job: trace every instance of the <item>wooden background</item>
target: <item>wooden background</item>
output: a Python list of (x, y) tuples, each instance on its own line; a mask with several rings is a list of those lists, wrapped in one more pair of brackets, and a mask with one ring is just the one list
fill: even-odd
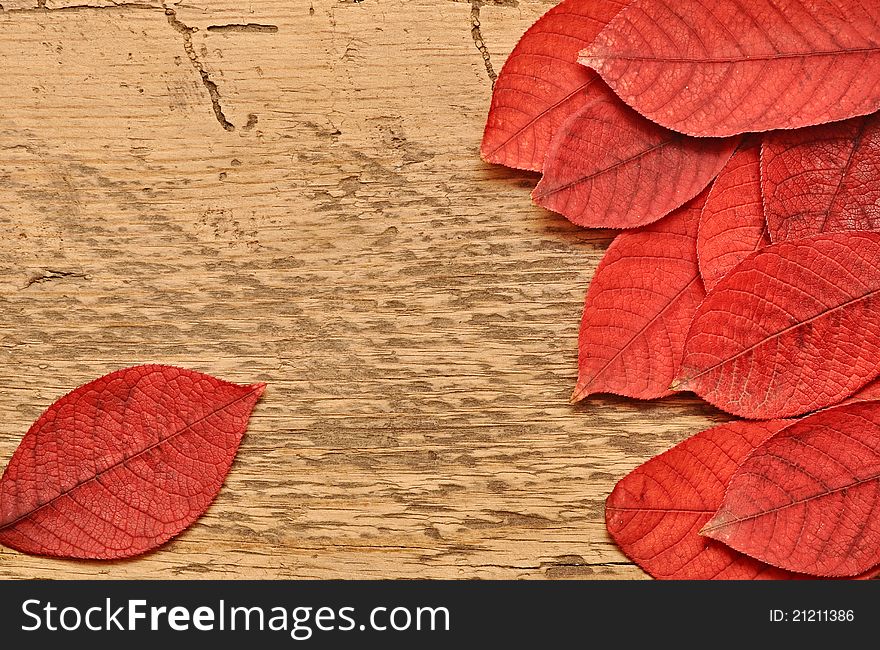
[(75, 386), (120, 367), (151, 361), (181, 365), (241, 383), (269, 382), (225, 487), (205, 517), (174, 541), (146, 557), (109, 564), (42, 559), (0, 548), (0, 577), (303, 578), (435, 577), (440, 578), (643, 578), (606, 537), (603, 501), (617, 480), (636, 465), (722, 416), (684, 396), (647, 404), (611, 397), (568, 406), (576, 374), (576, 340), (584, 290), (613, 233), (580, 229), (529, 203), (535, 176), (485, 165), (477, 151), (495, 74), (519, 36), (552, 2), (533, 0), (462, 2), (447, 0), (195, 0), (174, 5), (86, 0), (0, 0), (0, 463), (5, 464), (30, 424), (50, 403)]

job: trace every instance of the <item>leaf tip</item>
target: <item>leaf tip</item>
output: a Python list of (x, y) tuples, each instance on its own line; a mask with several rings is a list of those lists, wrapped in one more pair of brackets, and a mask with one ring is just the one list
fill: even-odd
[(678, 392), (688, 390), (688, 380), (685, 378), (675, 378), (670, 384), (668, 389), (671, 391), (675, 391)]
[(590, 380), (585, 381), (579, 378), (573, 391), (570, 397), (569, 403), (572, 405), (579, 403), (594, 392), (590, 388), (592, 381)]
[(530, 197), (533, 202), (538, 205), (542, 205), (541, 204), (540, 200), (546, 196), (544, 185), (544, 178), (542, 177), (537, 184), (530, 193)]
[(490, 144), (489, 137), (491, 132), (489, 124), (487, 124), (485, 132), (479, 148), (479, 156), (482, 161), (489, 164), (502, 164), (497, 155), (498, 147), (494, 147)]
[(601, 56), (594, 52), (589, 47), (579, 51), (578, 55), (577, 62), (582, 65), (590, 68), (600, 73), (604, 60)]
[(700, 535), (724, 542), (726, 537), (724, 533), (724, 528), (731, 519), (726, 510), (721, 509), (716, 512), (714, 516), (705, 523), (699, 531)]
[(267, 383), (263, 382), (258, 382), (247, 387), (251, 390), (255, 397), (255, 399), (259, 399), (262, 395), (267, 387)]

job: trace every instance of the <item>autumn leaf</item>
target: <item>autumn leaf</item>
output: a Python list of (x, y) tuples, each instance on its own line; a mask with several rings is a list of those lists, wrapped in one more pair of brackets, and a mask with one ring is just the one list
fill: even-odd
[(880, 400), (880, 379), (874, 379), (856, 392), (843, 403), (848, 403), (854, 401), (859, 401)]
[(759, 560), (787, 570), (829, 577), (854, 576), (880, 564), (880, 520), (875, 514), (880, 496), (880, 402), (868, 401), (849, 404), (819, 412), (787, 427), (757, 448), (734, 473), (718, 512), (703, 528), (703, 533)]
[[(578, 378), (572, 402), (602, 392), (649, 400), (687, 389), (729, 413), (758, 421), (729, 423), (700, 433), (640, 467), (620, 482), (606, 502), (606, 528), (623, 551), (653, 576), (664, 578), (735, 578), (872, 577), (880, 573), (880, 524), (873, 524), (880, 469), (880, 391), (880, 127), (880, 101), (880, 3), (855, 0), (680, 0), (674, 3), (634, 0), (622, 7), (605, 1), (567, 0), (546, 14), (526, 33), (506, 63), (494, 94), (481, 150), (484, 159), (544, 173), (532, 195), (534, 202), (584, 227), (625, 229), (608, 248), (587, 291), (579, 336)], [(812, 413), (799, 422), (781, 420)]]
[(775, 242), (804, 237), (824, 232), (856, 230), (880, 230), (880, 113), (843, 122), (787, 132), (770, 133), (765, 139), (762, 152), (762, 171), (767, 221), (771, 239)]
[(696, 310), (705, 295), (697, 267), (695, 243), (700, 212), (708, 193), (704, 193), (663, 220), (639, 230), (621, 233), (611, 244), (596, 271), (586, 296), (579, 337), (579, 375), (572, 401), (577, 401), (592, 393), (607, 392), (643, 399), (652, 399), (666, 395), (682, 359), (687, 329)]
[(726, 487), (738, 465), (759, 445), (791, 421), (730, 422), (702, 431), (640, 466), (620, 481), (607, 499), (605, 513), (607, 531), (626, 555), (654, 577), (668, 579), (780, 579), (803, 577), (768, 566), (716, 541), (708, 541), (697, 532), (715, 513), (722, 502)]
[(198, 372), (166, 366), (146, 365), (119, 370), (79, 387), (52, 404), (26, 433), (0, 480), (0, 543), (27, 553), (75, 558), (112, 559), (142, 554), (168, 541), (200, 517), (218, 494), (243, 436), (253, 407), (263, 392), (265, 384), (235, 385)]
[(544, 168), (544, 175), (532, 194), (536, 203), (563, 215), (576, 224), (587, 227), (632, 228), (655, 222), (699, 194), (721, 170), (737, 146), (738, 138), (716, 139), (694, 139), (665, 129), (644, 119), (615, 98), (596, 100), (584, 106), (562, 125), (551, 143)]
[(707, 290), (711, 289), (748, 255), (770, 243), (767, 231), (762, 204), (760, 166), (760, 140), (753, 139), (736, 152), (713, 183), (701, 215), (697, 240), (697, 253), (701, 276)]
[(675, 390), (691, 390), (718, 407), (741, 417), (768, 419), (794, 416), (838, 403), (877, 376), (880, 371), (880, 321), (877, 317), (877, 297), (880, 292), (880, 232), (825, 233), (809, 238), (771, 245), (749, 256), (711, 290), (696, 313), (687, 337), (684, 356)]
[(541, 171), (549, 143), (562, 123), (581, 106), (593, 98), (613, 95), (596, 73), (578, 64), (576, 60), (578, 51), (587, 45), (625, 5), (624, 0), (565, 0), (542, 16), (522, 37), (506, 61), (496, 81), (480, 150), (484, 161), (526, 170)]
[(859, 0), (685, 0), (665, 2), (634, 0), (580, 54), (580, 62), (596, 70), (625, 102), (650, 119), (670, 129), (696, 136), (727, 136), (740, 133), (803, 127), (868, 114), (880, 108), (880, 3)]

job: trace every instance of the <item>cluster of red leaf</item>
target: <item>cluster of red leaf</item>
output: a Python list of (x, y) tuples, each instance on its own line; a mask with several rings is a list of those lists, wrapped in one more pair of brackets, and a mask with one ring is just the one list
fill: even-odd
[(527, 31), (498, 76), (481, 149), (485, 161), (543, 173), (533, 200), (582, 226), (625, 229), (609, 247), (587, 292), (579, 342), (579, 375), (573, 401), (600, 391), (649, 400), (687, 389), (742, 420), (706, 430), (636, 469), (616, 486), (606, 505), (607, 529), (626, 554), (657, 578), (732, 578), (853, 577), (874, 573), (880, 558), (880, 424), (880, 362), (880, 112), (880, 2), (864, 0), (564, 0)]

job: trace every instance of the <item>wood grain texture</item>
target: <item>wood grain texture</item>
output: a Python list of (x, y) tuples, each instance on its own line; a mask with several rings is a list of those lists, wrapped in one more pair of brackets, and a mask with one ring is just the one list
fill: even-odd
[(0, 460), (4, 465), (29, 425), (53, 400), (77, 385), (123, 366), (154, 361), (181, 365), (239, 383), (269, 382), (225, 487), (205, 517), (180, 537), (146, 557), (115, 563), (79, 563), (31, 557), (0, 548), (0, 577), (303, 578), (437, 577), (443, 578), (644, 577), (609, 541), (603, 523), (603, 501), (617, 480), (638, 464), (723, 416), (686, 395), (648, 404), (608, 397), (567, 404), (576, 377), (577, 335), (584, 291), (612, 234), (582, 229), (529, 203), (535, 176), (487, 166), (477, 153), (494, 74), (521, 34), (552, 2), (454, 2), (450, 0), (264, 0), (255, 4), (219, 0), (165, 7), (150, 0), (131, 5), (75, 0), (69, 4), (0, 0), (0, 306)]

